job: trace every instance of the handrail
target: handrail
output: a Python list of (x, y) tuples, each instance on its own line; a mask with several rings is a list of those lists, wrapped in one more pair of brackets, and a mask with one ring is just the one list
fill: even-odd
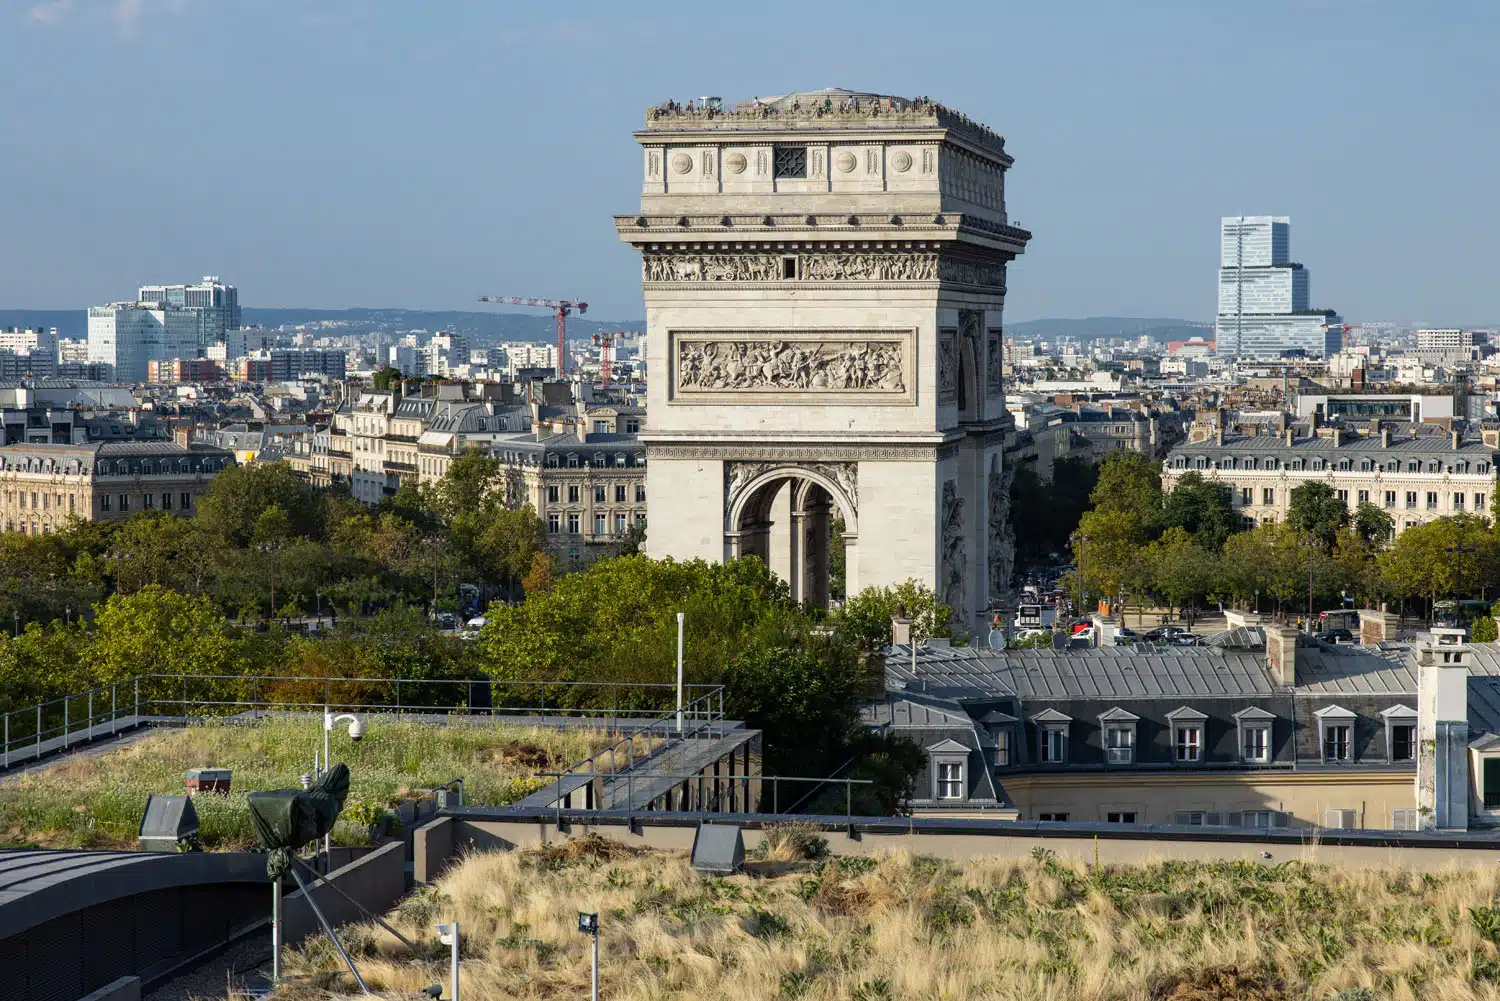
[[(716, 775), (699, 772), (687, 773), (649, 771), (635, 772), (628, 770), (622, 773), (576, 772), (535, 772), (536, 777), (557, 779), (554, 783), (559, 792), (553, 806), (560, 818), (562, 797), (561, 784), (565, 778), (581, 778), (589, 780), (626, 777), (629, 784), (627, 791), (628, 809), (635, 810), (633, 787), (635, 780), (669, 779), (674, 781), (697, 780), (699, 784), (699, 799), (701, 803), (703, 785), (724, 782), (746, 782), (746, 806), (748, 802), (750, 782), (769, 783), (773, 789), (771, 814), (787, 815), (807, 798), (800, 799), (784, 814), (779, 810), (779, 783), (784, 782), (801, 782), (819, 784), (834, 783), (843, 785), (846, 791), (846, 819), (852, 819), (852, 785), (875, 785), (875, 780), (832, 777), (817, 777), (762, 775)], [(723, 796), (716, 794), (712, 804), (716, 806)], [(697, 812), (717, 812), (711, 808)]]
[[(157, 720), (185, 720), (235, 714), (319, 710), (324, 707), (375, 712), (446, 714), (460, 712), (497, 716), (607, 719), (614, 730), (622, 718), (633, 719), (660, 709), (622, 704), (622, 692), (641, 692), (658, 705), (667, 692), (677, 689), (673, 683), (470, 678), (453, 679), (280, 675), (176, 674), (145, 674), (0, 712), (0, 769), (8, 769), (14, 761), (37, 760), (45, 754)], [(452, 705), (448, 698), (424, 699), (421, 692), (442, 693), (433, 686), (461, 686), (460, 698), (482, 685), (490, 701), (507, 699), (510, 689), (517, 688), (522, 705), (474, 705), (472, 697)], [(722, 719), (722, 686), (700, 683), (682, 686), (687, 693), (702, 691), (683, 711), (695, 720), (711, 715), (713, 699), (717, 698)], [(609, 705), (566, 705), (568, 693), (585, 689), (610, 693)], [(302, 697), (300, 692), (264, 692), (265, 686), (314, 683), (322, 688), (321, 696)], [(191, 687), (223, 682), (247, 686), (249, 691), (216, 691), (204, 698)], [(365, 692), (334, 691), (338, 685), (361, 685)], [(561, 689), (555, 702), (548, 704), (548, 688)], [(368, 691), (368, 686), (390, 686), (391, 692)], [(538, 692), (539, 698), (528, 699), (527, 692)], [(660, 721), (654, 718), (645, 725), (652, 728)]]

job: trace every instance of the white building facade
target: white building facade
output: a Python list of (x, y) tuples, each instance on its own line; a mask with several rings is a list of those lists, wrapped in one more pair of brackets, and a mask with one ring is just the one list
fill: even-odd
[(149, 362), (198, 357), (200, 321), (199, 314), (194, 310), (171, 306), (159, 306), (130, 302), (121, 302), (92, 308), (88, 312), (89, 362), (111, 364), (116, 381), (137, 383), (146, 381)]
[(1004, 440), (1012, 424), (1004, 406), (1002, 318), (1006, 264), (1023, 251), (1031, 234), (1008, 223), (1003, 178), (1012, 161), (997, 133), (932, 102), (842, 91), (818, 91), (743, 103), (732, 110), (669, 105), (651, 109), (637, 140), (643, 150), (640, 212), (616, 218), (617, 232), (643, 254), (651, 428), (642, 434), (650, 461), (648, 549), (652, 556), (716, 560), (757, 554), (790, 583), (794, 597), (815, 606), (827, 603), (830, 535), (834, 518), (842, 518), (847, 592), (918, 578), (954, 609), (955, 630), (979, 630), (994, 595), (1007, 587), (1013, 550), (1005, 530)]
[(144, 303), (157, 303), (197, 311), (199, 324), (199, 346), (206, 350), (212, 344), (224, 342), (229, 331), (238, 330), (242, 324), (237, 287), (222, 282), (218, 276), (205, 276), (199, 284), (155, 285), (139, 287), (138, 301)]

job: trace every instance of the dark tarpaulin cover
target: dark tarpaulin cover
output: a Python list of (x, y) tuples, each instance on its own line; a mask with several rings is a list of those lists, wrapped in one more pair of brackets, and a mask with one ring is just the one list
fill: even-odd
[(274, 880), (289, 868), (292, 853), (304, 845), (320, 838), (331, 830), (343, 808), (349, 789), (350, 774), (347, 765), (339, 763), (314, 782), (308, 790), (286, 789), (250, 793), (248, 800), (251, 818), (259, 841), (270, 853), (267, 870)]

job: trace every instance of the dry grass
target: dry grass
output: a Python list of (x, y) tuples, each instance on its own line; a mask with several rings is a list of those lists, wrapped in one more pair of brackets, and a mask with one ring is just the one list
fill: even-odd
[[(408, 936), (431, 943), (434, 923), (458, 917), (464, 932), (463, 996), (474, 1001), (587, 997), (589, 940), (575, 930), (577, 911), (601, 913), (602, 996), (615, 1001), (682, 999), (889, 1001), (896, 999), (1003, 999), (1013, 1001), (1355, 1001), (1500, 1001), (1500, 871), (1485, 868), (1438, 874), (1328, 868), (1302, 863), (1166, 863), (1097, 869), (1050, 858), (981, 860), (959, 865), (901, 855), (779, 864), (777, 876), (700, 877), (679, 854), (629, 852), (582, 838), (570, 847), (469, 857), (434, 888), (418, 891), (397, 909), (394, 920)], [(421, 966), (385, 931), (361, 925), (349, 930), (349, 941), (372, 988), (402, 998), (445, 977), (442, 952), (435, 944)], [(319, 937), (289, 959), (290, 972), (311, 985), (282, 988), (286, 1001), (342, 996), (350, 984), (329, 944)]]
[[(54, 847), (131, 847), (149, 794), (182, 794), (185, 770), (195, 767), (233, 768), (233, 795), (205, 796), (195, 800), (206, 848), (234, 848), (255, 843), (245, 799), (249, 791), (299, 786), (299, 775), (312, 769), (312, 752), (323, 744), (318, 720), (307, 718), (271, 718), (252, 723), (212, 722), (186, 729), (159, 731), (134, 744), (96, 756), (65, 759), (54, 766), (0, 782), (0, 843)], [(462, 775), (466, 778), (465, 795), (469, 803), (496, 805), (512, 802), (544, 783), (531, 777), (538, 770), (562, 770), (608, 741), (601, 731), (465, 722), (442, 726), (377, 717), (372, 718), (365, 738), (356, 744), (340, 733), (332, 744), (334, 760), (350, 764), (352, 790), (334, 840), (344, 844), (367, 840), (367, 822), (384, 807)]]

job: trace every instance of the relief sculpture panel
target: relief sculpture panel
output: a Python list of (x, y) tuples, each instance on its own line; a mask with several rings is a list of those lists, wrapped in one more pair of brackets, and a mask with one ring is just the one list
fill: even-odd
[(673, 333), (673, 397), (688, 402), (707, 402), (714, 396), (738, 402), (785, 402), (799, 397), (807, 402), (905, 402), (911, 398), (912, 380), (909, 374), (911, 343), (910, 334), (828, 331), (823, 333), (746, 331), (745, 332)]
[(944, 402), (954, 402), (957, 398), (957, 381), (958, 359), (957, 330), (953, 328), (944, 328), (939, 330), (938, 343), (938, 379), (939, 399)]
[(986, 393), (992, 397), (1003, 393), (1003, 334), (999, 328), (991, 328), (987, 334), (986, 359)]
[(958, 494), (956, 480), (944, 481), (942, 493), (941, 550), (941, 598), (953, 611), (952, 622), (963, 623), (967, 621), (967, 608), (965, 598), (967, 571), (964, 519), (964, 500)]

